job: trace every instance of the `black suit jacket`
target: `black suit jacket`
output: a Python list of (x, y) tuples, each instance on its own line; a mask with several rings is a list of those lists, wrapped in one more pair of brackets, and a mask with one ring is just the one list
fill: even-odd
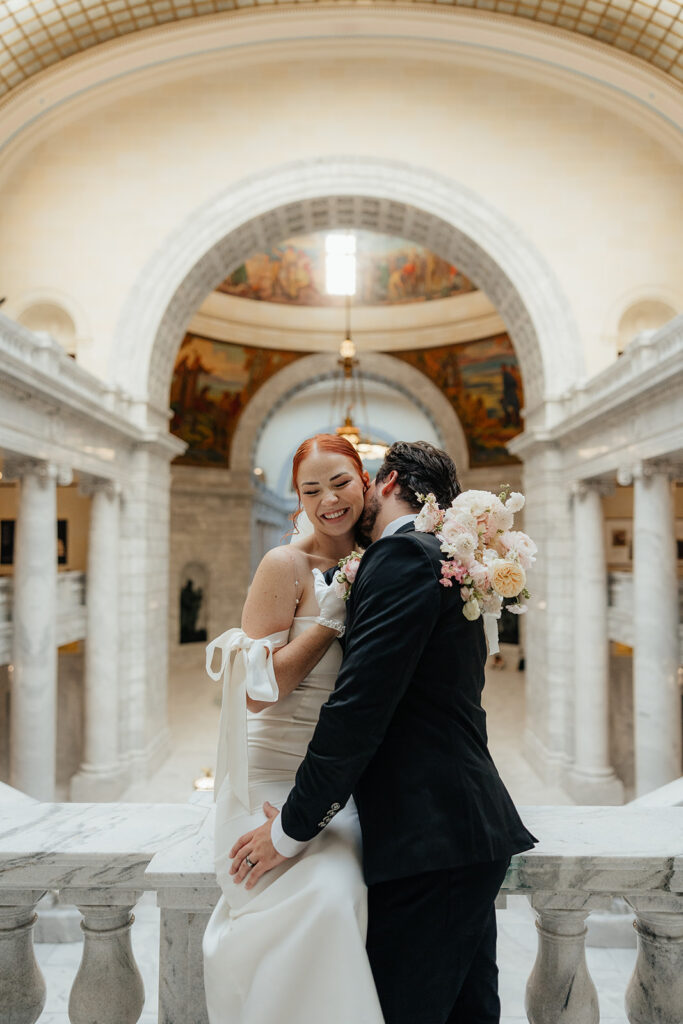
[(482, 621), (465, 620), (459, 588), (440, 586), (441, 546), (435, 535), (416, 532), (411, 523), (371, 545), (364, 555), (348, 603), (345, 654), (334, 691), (321, 710), (319, 721), (281, 815), (284, 832), (299, 841), (313, 838), (354, 793), (363, 836), (364, 873), (368, 884), (450, 867), (492, 861), (531, 848), (536, 841), (523, 825), (488, 752), (485, 713), (481, 705), (486, 649)]

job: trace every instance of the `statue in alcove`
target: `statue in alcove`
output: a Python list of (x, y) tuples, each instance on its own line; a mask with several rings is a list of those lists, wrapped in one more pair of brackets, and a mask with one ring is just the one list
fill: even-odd
[(192, 579), (188, 578), (180, 593), (180, 643), (207, 641), (207, 632), (205, 628), (197, 629), (197, 623), (203, 599), (203, 589), (194, 585)]

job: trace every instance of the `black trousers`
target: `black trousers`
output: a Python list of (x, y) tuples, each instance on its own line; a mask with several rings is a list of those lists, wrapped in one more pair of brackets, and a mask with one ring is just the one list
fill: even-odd
[(509, 858), (496, 861), (431, 872), (372, 885), (368, 889), (369, 920), (367, 949), (386, 1024), (500, 1024), (500, 1010), (496, 956), (496, 936), (495, 900), (509, 865)]

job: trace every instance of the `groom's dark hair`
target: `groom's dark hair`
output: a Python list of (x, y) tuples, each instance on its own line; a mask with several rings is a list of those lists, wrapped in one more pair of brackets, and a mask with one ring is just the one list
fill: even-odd
[(417, 493), (425, 495), (433, 492), (439, 505), (443, 508), (448, 507), (461, 490), (454, 461), (446, 452), (425, 441), (409, 442), (398, 441), (391, 445), (387, 451), (383, 462), (376, 475), (376, 483), (380, 484), (392, 471), (396, 471), (398, 479), (399, 496), (415, 510), (420, 510), (423, 503), (416, 497)]

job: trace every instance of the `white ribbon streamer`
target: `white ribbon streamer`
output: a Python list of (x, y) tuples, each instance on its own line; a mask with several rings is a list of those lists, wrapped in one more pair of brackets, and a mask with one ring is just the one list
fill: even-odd
[[(247, 810), (251, 812), (249, 796), (248, 752), (246, 705), (247, 696), (255, 700), (273, 703), (278, 700), (279, 690), (274, 672), (272, 652), (287, 643), (288, 631), (282, 631), (263, 638), (250, 638), (242, 629), (234, 628), (224, 632), (206, 647), (206, 672), (216, 682), (223, 678), (223, 686), (216, 771), (214, 783), (214, 800), (227, 773), (230, 777), (232, 790)], [(215, 650), (221, 651), (221, 667), (216, 673), (211, 667)]]
[(483, 615), (485, 634), (488, 646), (489, 655), (499, 653), (498, 630), (498, 618), (494, 615), (490, 613), (484, 613)]

